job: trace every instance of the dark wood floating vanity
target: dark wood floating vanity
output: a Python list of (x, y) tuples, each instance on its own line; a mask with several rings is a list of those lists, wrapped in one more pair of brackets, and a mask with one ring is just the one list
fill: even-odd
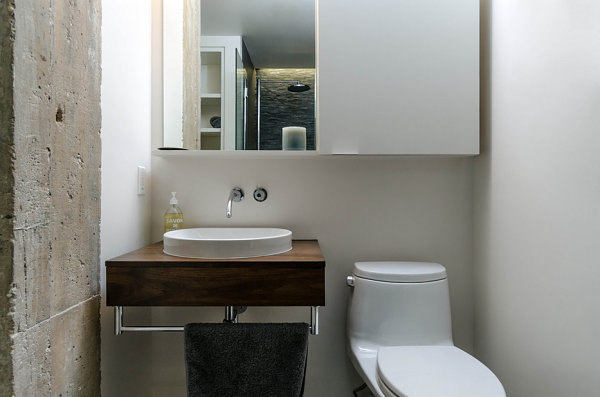
[(293, 240), (292, 250), (285, 253), (269, 256), (240, 259), (198, 259), (174, 257), (163, 253), (163, 243), (159, 242), (107, 261), (106, 263), (107, 306), (325, 306), (325, 262), (317, 240)]

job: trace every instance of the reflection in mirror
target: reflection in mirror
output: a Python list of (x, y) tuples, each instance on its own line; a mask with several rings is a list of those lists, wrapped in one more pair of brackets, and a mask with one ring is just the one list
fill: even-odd
[(227, 0), (163, 0), (163, 75), (164, 147), (207, 150), (315, 150), (315, 0), (255, 0), (251, 1)]

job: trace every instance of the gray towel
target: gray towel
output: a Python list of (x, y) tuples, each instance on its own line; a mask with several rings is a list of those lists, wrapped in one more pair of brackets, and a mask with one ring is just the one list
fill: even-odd
[(208, 323), (206, 324), (187, 324), (184, 331), (186, 368), (188, 397), (294, 397), (303, 395), (308, 343), (308, 325), (304, 323), (240, 323), (236, 324), (222, 323)]

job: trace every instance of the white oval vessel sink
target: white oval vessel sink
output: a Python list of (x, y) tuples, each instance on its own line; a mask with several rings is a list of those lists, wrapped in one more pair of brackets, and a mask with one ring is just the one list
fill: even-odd
[(291, 250), (292, 246), (292, 234), (290, 230), (274, 228), (191, 228), (171, 231), (164, 234), (164, 244), (163, 253), (179, 257), (209, 259), (226, 259), (247, 258), (279, 254)]

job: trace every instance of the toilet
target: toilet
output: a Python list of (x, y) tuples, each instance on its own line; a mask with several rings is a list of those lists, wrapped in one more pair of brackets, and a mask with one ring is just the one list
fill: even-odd
[(349, 301), (347, 323), (348, 353), (354, 366), (367, 385), (376, 396), (395, 397), (506, 397), (505, 391), (496, 376), (482, 363), (454, 345), (452, 337), (449, 293), (446, 269), (438, 263), (408, 262), (357, 262), (354, 266), (352, 276), (348, 276), (347, 283), (352, 289)]

